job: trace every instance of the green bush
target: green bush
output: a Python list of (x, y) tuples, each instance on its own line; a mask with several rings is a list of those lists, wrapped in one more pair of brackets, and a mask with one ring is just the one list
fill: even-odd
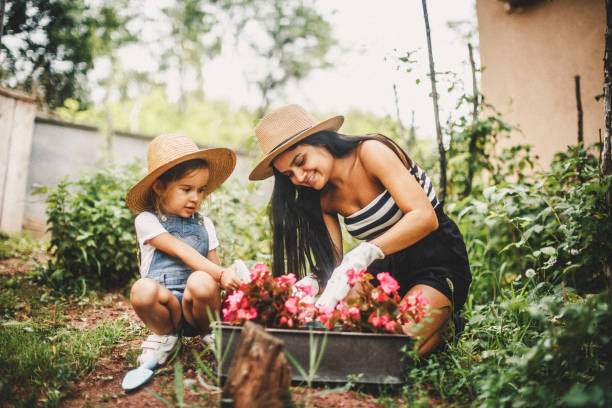
[(142, 166), (131, 165), (119, 168), (113, 167), (97, 171), (74, 181), (63, 179), (56, 186), (39, 188), (35, 193), (47, 193), (46, 203), (49, 229), (51, 236), (49, 250), (53, 257), (42, 270), (42, 277), (55, 287), (70, 290), (79, 289), (84, 286), (106, 288), (123, 285), (137, 275), (138, 269), (136, 237), (133, 224), (135, 216), (127, 207), (125, 201), (125, 193), (142, 175)]
[[(57, 287), (67, 287), (72, 290), (81, 290), (84, 286), (104, 288), (124, 285), (138, 275), (137, 244), (133, 223), (135, 216), (126, 206), (124, 197), (128, 189), (140, 179), (142, 165), (134, 164), (126, 167), (105, 169), (83, 177), (76, 181), (62, 180), (53, 188), (38, 188), (37, 193), (47, 193), (46, 203), (49, 228), (51, 233), (50, 252), (54, 256), (42, 270), (42, 277)], [(269, 238), (270, 232), (265, 206), (254, 208), (249, 201), (249, 194), (253, 193), (254, 184), (247, 188), (233, 178), (207, 198), (201, 211), (213, 220), (220, 243), (219, 254), (225, 266), (237, 259), (266, 262), (270, 257)]]
[(238, 258), (245, 261), (270, 262), (271, 258), (270, 244), (271, 240), (271, 231), (265, 204), (256, 209), (249, 199), (249, 195), (254, 193), (255, 184), (251, 183), (248, 187), (241, 184), (235, 179), (230, 179), (211, 195), (203, 206), (203, 213), (213, 221), (220, 244), (218, 252), (223, 265), (228, 265)]

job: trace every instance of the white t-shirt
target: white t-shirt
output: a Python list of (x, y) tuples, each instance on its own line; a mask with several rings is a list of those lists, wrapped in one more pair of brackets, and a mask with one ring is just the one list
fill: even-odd
[[(140, 256), (141, 260), (140, 269), (141, 277), (145, 277), (148, 273), (153, 257), (156, 248), (147, 242), (152, 239), (161, 234), (167, 232), (157, 217), (157, 216), (150, 212), (146, 211), (139, 214), (135, 220), (135, 225), (136, 233), (140, 250)], [(219, 245), (219, 243), (213, 223), (208, 217), (203, 217), (204, 221), (204, 226), (207, 232), (209, 241), (208, 246), (209, 251), (216, 249)]]

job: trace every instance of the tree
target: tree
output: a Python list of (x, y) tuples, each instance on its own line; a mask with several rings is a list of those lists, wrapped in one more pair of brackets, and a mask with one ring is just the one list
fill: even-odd
[[(213, 58), (221, 52), (221, 34), (219, 18), (221, 11), (229, 5), (221, 2), (201, 0), (177, 0), (168, 7), (163, 8), (162, 12), (169, 32), (163, 32), (163, 38), (156, 39), (155, 46), (161, 47), (162, 51), (159, 56), (160, 70), (165, 73), (173, 72), (178, 74), (179, 98), (178, 102), (180, 110), (185, 110), (185, 95), (192, 90), (203, 97), (204, 80), (203, 76), (204, 60)], [(189, 89), (188, 82), (195, 82), (195, 89)]]
[(95, 51), (118, 25), (117, 14), (111, 7), (100, 7), (100, 14), (93, 15), (83, 0), (15, 0), (9, 3), (6, 11), (7, 21), (0, 51), (0, 85), (18, 88), (36, 95), (41, 103), (51, 108), (61, 106), (66, 98), (74, 98), (84, 105), (88, 99), (86, 87), (86, 74), (92, 68)]
[(243, 0), (242, 22), (239, 26), (239, 34), (246, 38), (258, 61), (254, 71), (250, 75), (257, 87), (261, 96), (261, 102), (256, 117), (261, 117), (267, 111), (273, 94), (279, 92), (292, 80), (299, 81), (307, 77), (310, 72), (330, 65), (326, 58), (328, 52), (337, 42), (332, 36), (330, 24), (309, 5), (313, 1), (293, 0)]

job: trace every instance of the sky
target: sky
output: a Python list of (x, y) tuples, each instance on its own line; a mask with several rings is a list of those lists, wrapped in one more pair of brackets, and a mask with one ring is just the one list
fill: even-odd
[[(289, 103), (299, 103), (310, 111), (342, 114), (353, 108), (384, 115), (397, 116), (393, 84), (397, 86), (401, 121), (406, 125), (410, 124), (413, 110), (420, 137), (433, 137), (435, 130), (430, 83), (426, 75), (429, 71), (425, 28), (421, 0), (318, 0), (317, 8), (329, 21), (340, 46), (330, 54), (333, 67), (311, 73), (309, 77), (298, 84), (288, 87), (284, 97), (273, 100), (272, 108)], [(428, 10), (436, 72), (453, 71), (466, 85), (467, 90), (471, 92), (471, 75), (469, 67), (467, 43), (457, 31), (448, 27), (448, 21), (468, 20), (474, 28), (476, 20), (474, 0), (456, 0), (452, 1), (428, 0)], [(220, 57), (208, 64), (205, 70), (205, 91), (208, 98), (228, 100), (233, 106), (244, 106), (255, 108), (259, 101), (256, 87), (247, 83), (246, 78), (249, 68), (249, 61), (239, 47), (226, 47)], [(406, 72), (407, 65), (403, 64), (398, 70), (398, 57), (406, 55), (407, 51), (416, 51), (413, 59), (417, 60), (412, 72)], [(442, 122), (455, 105), (456, 97), (441, 97)], [(441, 83), (437, 91), (444, 94), (447, 87)]]

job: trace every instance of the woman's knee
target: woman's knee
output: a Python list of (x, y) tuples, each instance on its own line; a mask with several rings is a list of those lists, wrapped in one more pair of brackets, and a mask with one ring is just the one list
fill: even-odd
[(212, 276), (205, 272), (201, 271), (194, 271), (189, 277), (186, 284), (184, 299), (187, 301), (191, 301), (195, 300), (200, 301), (207, 301), (219, 299), (219, 286)]

